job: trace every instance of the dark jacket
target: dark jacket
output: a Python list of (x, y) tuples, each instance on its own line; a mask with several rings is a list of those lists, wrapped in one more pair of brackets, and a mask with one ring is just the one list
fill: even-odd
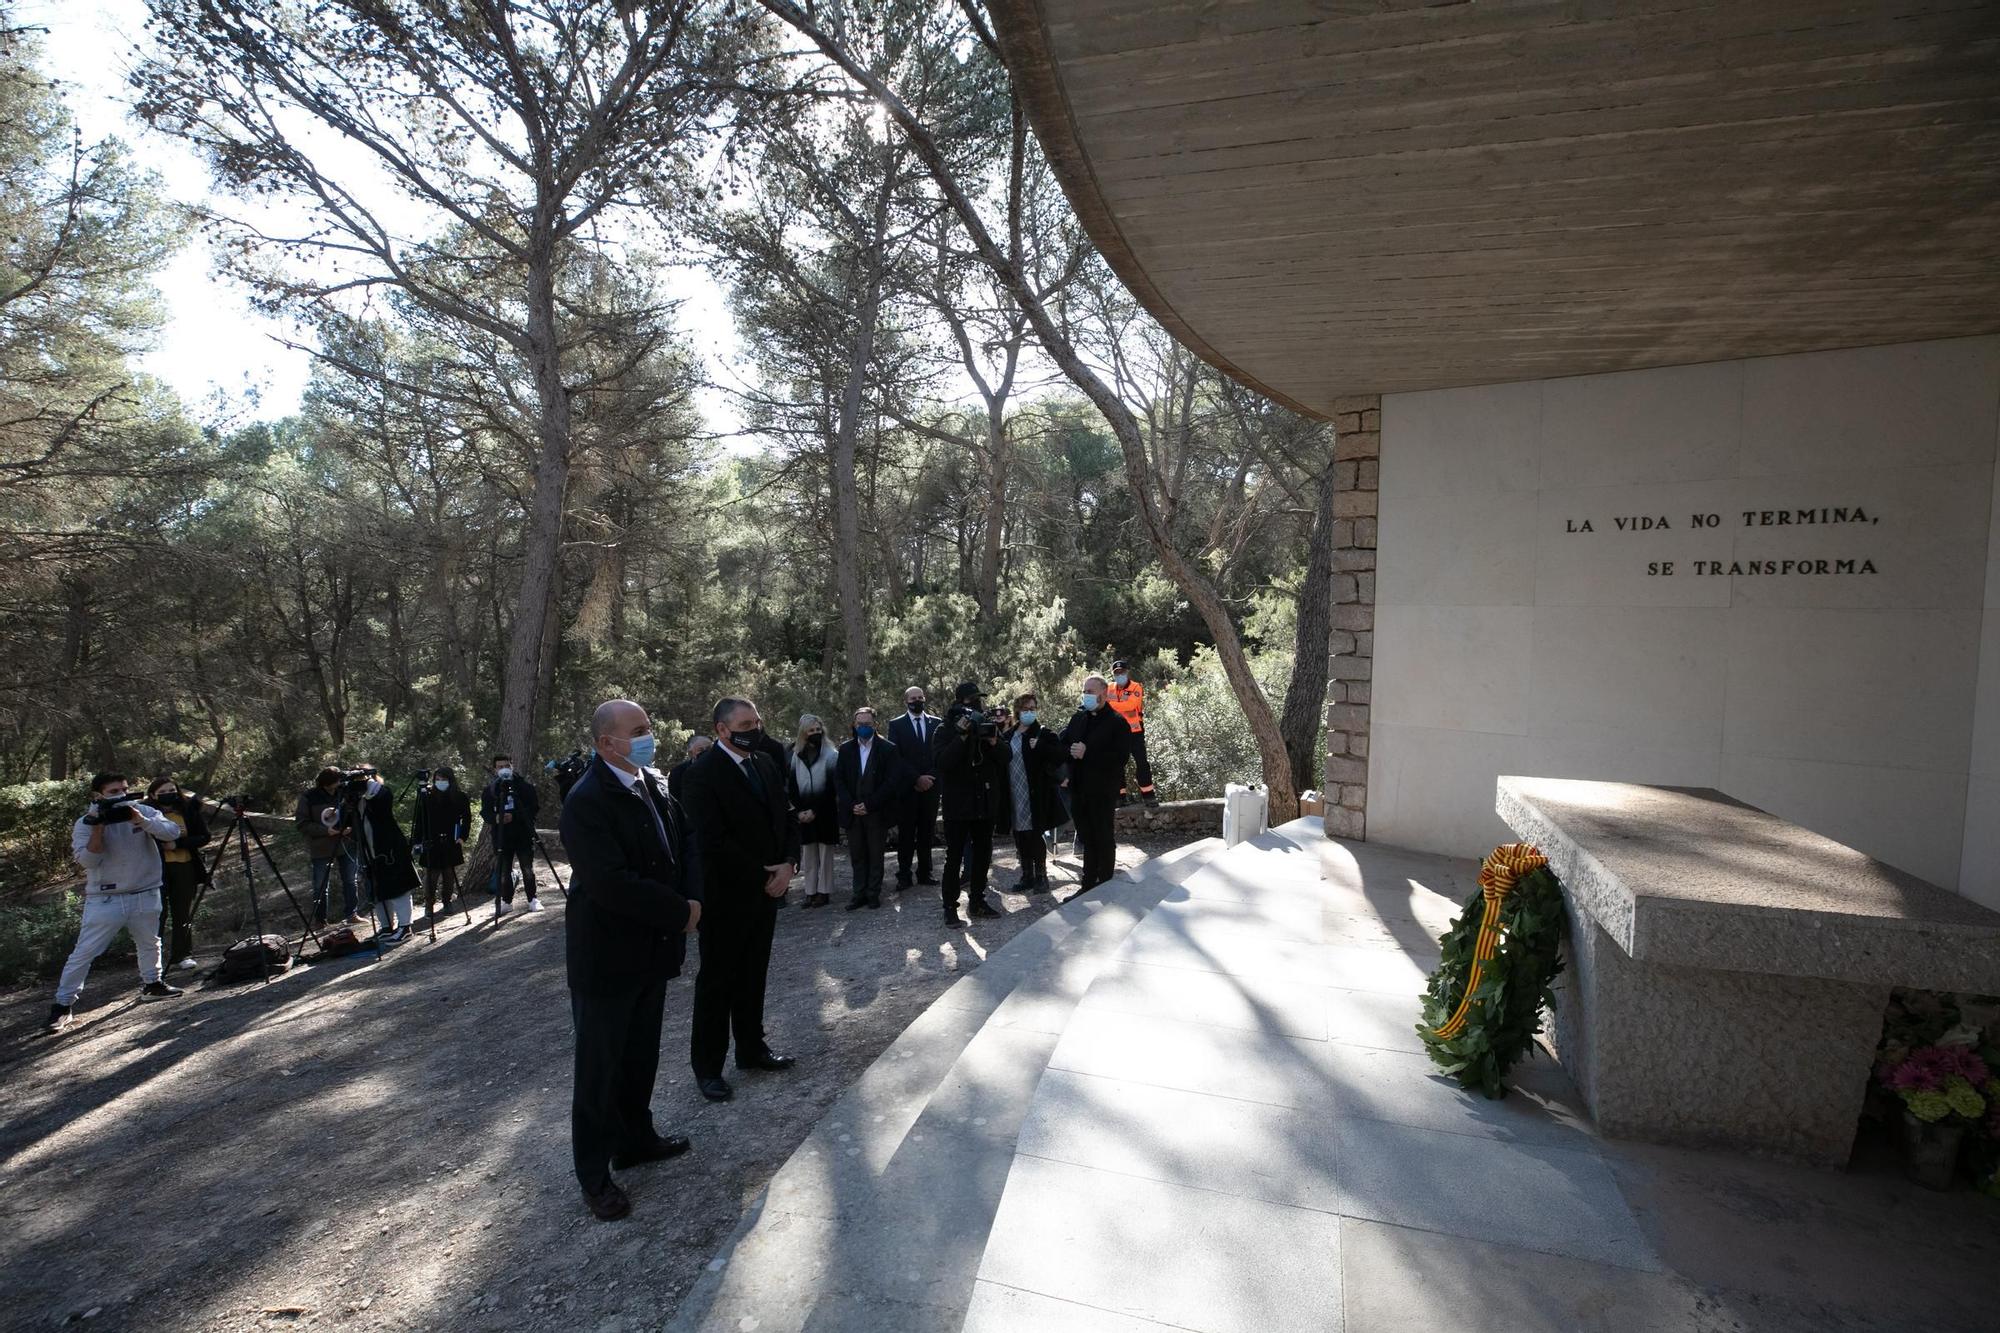
[(844, 830), (853, 824), (852, 807), (858, 803), (867, 804), (871, 814), (887, 818), (894, 818), (896, 806), (911, 789), (914, 778), (896, 747), (879, 734), (874, 738), (866, 771), (861, 771), (858, 740), (850, 739), (840, 745), (835, 765), (836, 793), (839, 826)]
[(357, 836), (357, 851), (364, 857), (374, 898), (381, 902), (413, 891), (419, 885), (409, 842), (394, 814), (392, 793), (386, 782), (375, 795), (366, 799), (361, 806), (361, 822), (366, 826)]
[[(532, 850), (538, 805), (538, 797), (534, 782), (517, 772), (504, 783), (497, 778), (489, 781), (481, 796), (481, 821), (492, 826), (498, 848), (513, 851)], [(499, 817), (506, 809), (511, 797), (514, 818), (506, 824), (499, 823)]]
[[(172, 843), (161, 845), (164, 852), (168, 847), (193, 853), (207, 846), (211, 840), (211, 834), (200, 799), (189, 797), (183, 792), (180, 804), (170, 807), (157, 801), (151, 803), (166, 816), (180, 815), (184, 834)], [(202, 864), (202, 858), (193, 857), (195, 864)]]
[(411, 836), (423, 865), (427, 868), (456, 867), (464, 862), (462, 841), (472, 835), (470, 801), (463, 787), (455, 782), (449, 790), (441, 792), (430, 786), (420, 790), (415, 800)]
[(666, 781), (669, 792), (678, 800), (684, 791), (686, 781), (694, 766), (695, 759), (685, 758), (667, 771)]
[[(1060, 737), (1060, 752), (1068, 762), (1072, 795), (1088, 799), (1115, 799), (1124, 779), (1124, 772), (1130, 749), (1132, 734), (1125, 720), (1106, 704), (1094, 710), (1077, 709)], [(1071, 744), (1084, 743), (1085, 753), (1081, 760), (1068, 759)]]
[(753, 752), (744, 763), (755, 768), (759, 784), (755, 787), (720, 743), (705, 752), (695, 763), (679, 801), (694, 831), (702, 871), (701, 884), (705, 926), (710, 916), (723, 920), (739, 918), (756, 909), (776, 910), (778, 901), (763, 892), (768, 866), (798, 861), (799, 831), (780, 771), (762, 752)]
[[(1032, 831), (1037, 833), (1060, 827), (1069, 819), (1058, 792), (1067, 753), (1057, 734), (1038, 723), (1020, 731), (1023, 743), (1021, 754), (1028, 778)], [(1012, 831), (1014, 814), (1012, 787), (1013, 733), (1001, 740), (1009, 764), (1001, 772), (1001, 788), (997, 805), (996, 832)]]
[(919, 740), (916, 725), (906, 708), (901, 714), (891, 720), (886, 729), (886, 736), (896, 747), (912, 777), (935, 774), (935, 750), (938, 734), (942, 726), (942, 720), (927, 713), (923, 714), (927, 739)]
[(355, 816), (338, 787), (332, 794), (317, 786), (311, 786), (301, 794), (295, 812), (295, 824), (305, 837), (310, 859), (327, 861), (344, 852), (357, 855), (355, 838), (338, 839), (328, 836), (326, 826), (322, 820), (322, 811), (331, 806), (341, 808), (337, 826), (352, 827)]
[[(680, 803), (667, 792), (662, 774), (650, 769), (642, 771), (643, 794), (627, 788), (605, 761), (597, 757), (571, 789), (560, 812), (560, 831), (572, 871), (564, 926), (568, 985), (583, 994), (613, 994), (638, 990), (679, 974), (685, 957), (688, 900), (701, 898), (699, 854)], [(657, 826), (645, 807), (648, 802), (660, 818)]]
[(939, 727), (934, 752), (935, 771), (941, 792), (940, 813), (943, 819), (989, 821), (995, 817), (996, 793), (1004, 786), (1007, 756), (996, 739), (992, 745), (969, 729), (961, 730), (960, 723), (980, 721), (977, 716), (954, 709)]
[[(822, 770), (822, 778), (816, 791), (808, 794), (800, 785), (794, 759), (795, 747), (788, 747), (783, 769), (786, 779), (788, 796), (795, 813), (811, 810), (814, 816), (812, 821), (798, 824), (800, 840), (804, 844), (839, 843), (841, 824), (837, 815), (836, 786), (832, 763)], [(837, 754), (823, 737), (819, 754), (823, 759), (837, 759)]]

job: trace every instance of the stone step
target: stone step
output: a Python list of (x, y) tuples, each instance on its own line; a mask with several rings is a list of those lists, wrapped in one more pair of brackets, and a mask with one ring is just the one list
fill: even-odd
[(991, 1218), (1010, 1167), (1019, 1125), (1068, 1015), (1127, 934), (1176, 887), (1170, 876), (1191, 874), (1221, 849), (1220, 839), (1207, 839), (1140, 864), (1137, 873), (1066, 901), (995, 952), (927, 1009), (833, 1106), (776, 1176), (683, 1303), (668, 1333), (804, 1333), (808, 1330), (956, 1327), (970, 1294)]

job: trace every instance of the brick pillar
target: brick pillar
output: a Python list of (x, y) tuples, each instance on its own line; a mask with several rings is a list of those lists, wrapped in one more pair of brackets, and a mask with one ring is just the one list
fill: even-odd
[(1341, 397), (1335, 401), (1335, 527), (1331, 659), (1326, 712), (1328, 743), (1325, 778), (1325, 831), (1330, 836), (1365, 839), (1377, 533), (1377, 499), (1380, 446), (1380, 396)]

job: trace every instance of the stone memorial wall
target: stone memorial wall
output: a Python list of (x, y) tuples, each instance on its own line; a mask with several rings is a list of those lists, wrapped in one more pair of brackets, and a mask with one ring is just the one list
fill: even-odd
[(1969, 896), (2000, 906), (2000, 537), (1994, 461), (2000, 424), (2000, 338), (1978, 338), (1390, 396), (1382, 398), (1379, 522), (1366, 818), (1369, 839), (1473, 856), (1510, 835), (1493, 812), (1494, 779), (1503, 772), (1718, 788)]

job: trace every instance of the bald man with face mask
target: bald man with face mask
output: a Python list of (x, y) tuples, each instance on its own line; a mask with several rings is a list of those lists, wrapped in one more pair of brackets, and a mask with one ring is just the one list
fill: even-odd
[(592, 718), (594, 757), (562, 806), (559, 828), (573, 870), (565, 926), (566, 959), (575, 1035), (572, 1129), (574, 1168), (588, 1208), (601, 1220), (617, 1220), (630, 1212), (630, 1199), (609, 1173), (662, 1161), (689, 1150), (686, 1137), (657, 1133), (649, 1107), (656, 1076), (667, 981), (680, 974), (688, 937), (702, 921), (701, 874), (695, 842), (679, 803), (654, 765), (655, 741), (647, 711), (628, 699), (601, 704)]

